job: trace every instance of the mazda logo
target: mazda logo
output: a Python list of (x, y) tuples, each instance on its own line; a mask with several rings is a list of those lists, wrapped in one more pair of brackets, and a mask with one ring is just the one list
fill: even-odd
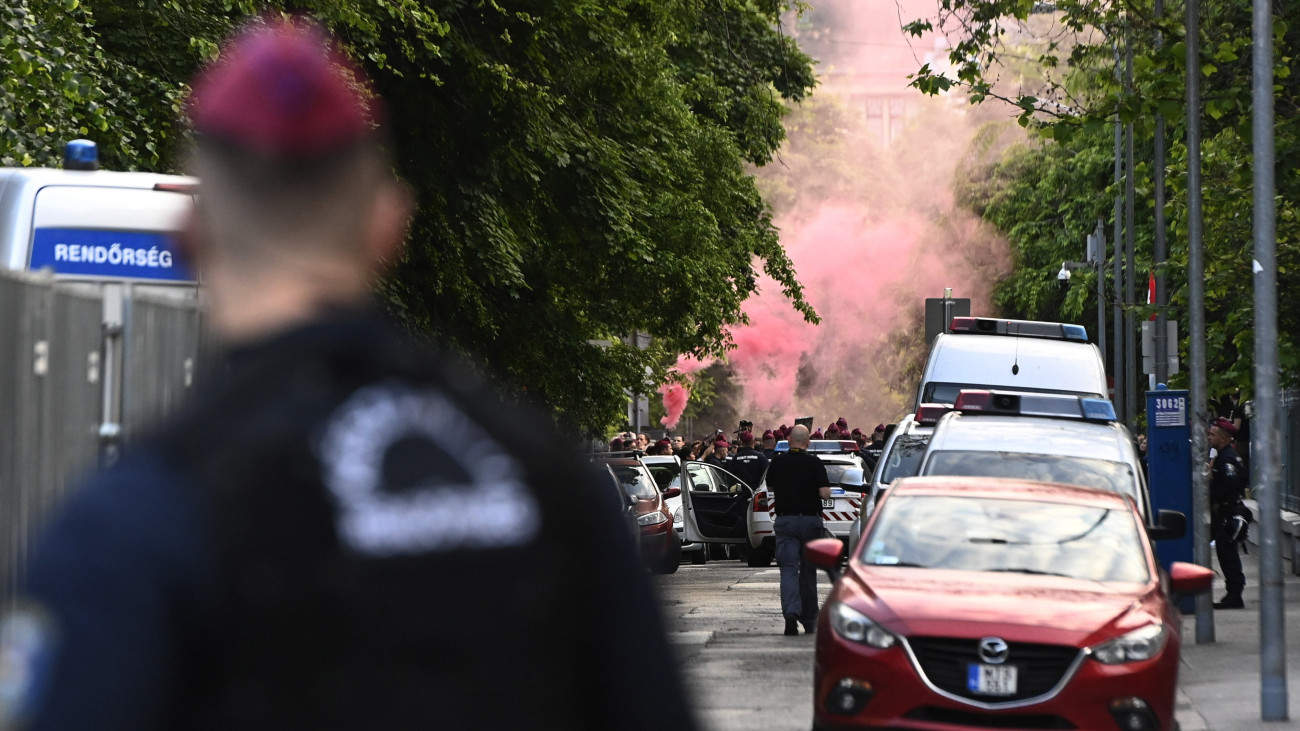
[(980, 640), (978, 646), (978, 654), (983, 661), (989, 664), (1001, 664), (1006, 661), (1009, 653), (1009, 646), (1003, 639), (995, 637), (987, 637)]

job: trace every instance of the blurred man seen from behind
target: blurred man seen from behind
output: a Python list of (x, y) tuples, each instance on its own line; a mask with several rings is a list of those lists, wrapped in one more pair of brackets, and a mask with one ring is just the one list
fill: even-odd
[[(462, 364), (418, 346), (382, 317), (369, 294), (374, 278), (402, 244), (412, 204), (382, 144), (380, 102), (325, 34), (309, 23), (266, 20), (249, 25), (195, 84), (189, 109), (197, 141), (192, 163), (202, 185), (187, 247), (211, 302), (208, 321), (221, 351), (211, 379), (185, 407), (75, 492), (36, 547), (16, 608), (0, 625), (0, 726), (36, 729), (694, 729), (653, 595), (618, 509), (543, 416), (504, 403)], [(646, 703), (643, 688), (627, 678), (643, 678), (654, 687), (654, 703)]]

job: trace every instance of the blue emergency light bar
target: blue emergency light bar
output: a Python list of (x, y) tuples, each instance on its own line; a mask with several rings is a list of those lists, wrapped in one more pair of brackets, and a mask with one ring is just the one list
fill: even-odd
[(73, 170), (90, 171), (97, 170), (99, 166), (97, 146), (95, 142), (85, 139), (73, 139), (65, 145), (63, 160), (63, 166), (65, 170)]
[(1117, 421), (1113, 405), (1109, 400), (1100, 398), (1057, 394), (1029, 393), (982, 390), (963, 390), (958, 395), (954, 408), (964, 414), (987, 414), (1032, 416), (1106, 422)]
[(1014, 320), (976, 317), (953, 317), (949, 328), (952, 333), (1013, 336), (1073, 341), (1078, 342), (1087, 342), (1086, 328), (1079, 325), (1048, 322)]

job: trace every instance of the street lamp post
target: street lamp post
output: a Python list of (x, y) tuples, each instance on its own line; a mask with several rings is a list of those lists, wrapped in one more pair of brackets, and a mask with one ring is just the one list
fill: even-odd
[(1105, 276), (1105, 248), (1106, 244), (1103, 221), (1099, 219), (1096, 230), (1088, 235), (1087, 250), (1087, 261), (1064, 261), (1057, 279), (1066, 283), (1070, 278), (1070, 272), (1076, 270), (1090, 270), (1096, 273), (1096, 287), (1098, 327), (1096, 333), (1096, 341), (1104, 362), (1106, 355), (1106, 341)]

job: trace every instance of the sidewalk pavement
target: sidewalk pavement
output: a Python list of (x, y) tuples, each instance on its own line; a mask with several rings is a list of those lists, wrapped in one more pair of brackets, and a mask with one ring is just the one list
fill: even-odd
[[(1242, 556), (1247, 585), (1243, 595), (1246, 606), (1243, 610), (1214, 610), (1215, 643), (1196, 645), (1195, 615), (1185, 615), (1183, 625), (1182, 665), (1180, 672), (1177, 717), (1182, 731), (1273, 731), (1300, 727), (1300, 576), (1292, 575), (1289, 556), (1284, 553), (1283, 567), (1286, 656), (1286, 674), (1289, 721), (1267, 722), (1261, 720), (1261, 702), (1259, 545), (1249, 544), (1250, 554)], [(1217, 600), (1226, 592), (1221, 577), (1216, 576), (1212, 597)], [(1257, 525), (1251, 527), (1252, 539), (1256, 539)]]

